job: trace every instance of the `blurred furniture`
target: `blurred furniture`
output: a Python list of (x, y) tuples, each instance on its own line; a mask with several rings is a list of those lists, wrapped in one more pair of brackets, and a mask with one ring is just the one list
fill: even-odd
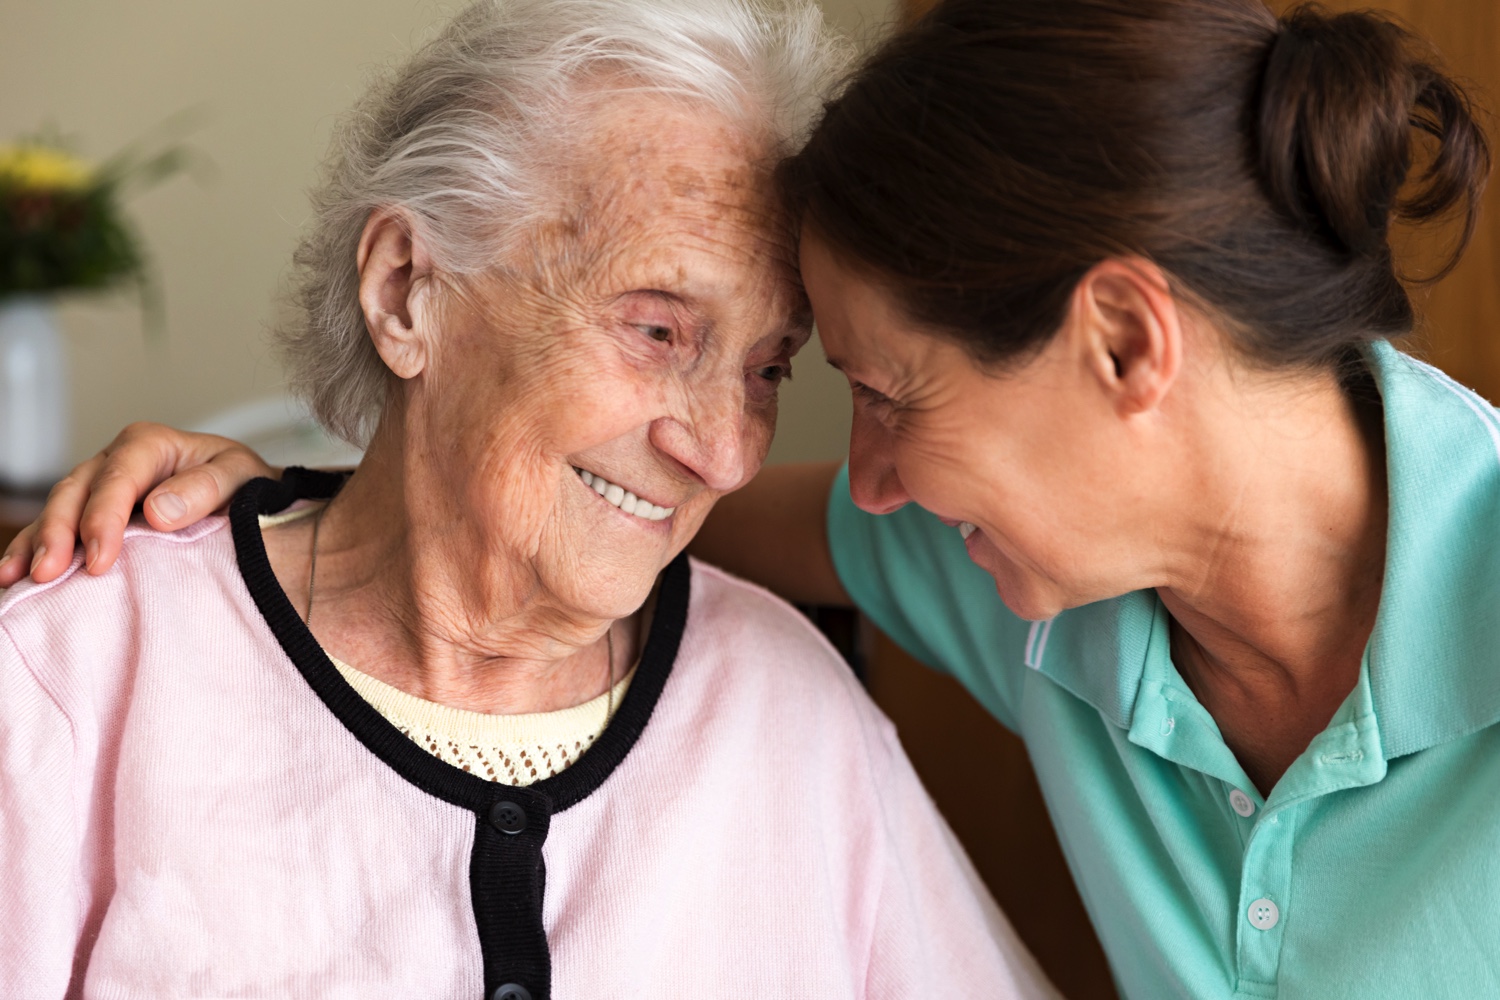
[[(255, 450), (270, 464), (282, 467), (296, 465), (318, 468), (342, 468), (357, 465), (362, 455), (361, 450), (331, 436), (321, 428), (301, 403), (288, 394), (277, 394), (228, 408), (194, 425), (191, 430), (220, 435), (243, 442)], [(40, 514), (47, 487), (21, 492), (0, 489), (0, 550), (9, 543), (18, 531)]]
[(42, 508), (44, 497), (43, 493), (16, 493), (0, 491), (0, 550), (4, 549), (19, 531), (38, 516)]
[(297, 465), (313, 468), (342, 468), (356, 466), (362, 456), (362, 450), (329, 435), (315, 420), (302, 402), (287, 394), (277, 394), (232, 407), (210, 417), (191, 428), (195, 431), (219, 435), (242, 442), (257, 452), (270, 465), (282, 467)]

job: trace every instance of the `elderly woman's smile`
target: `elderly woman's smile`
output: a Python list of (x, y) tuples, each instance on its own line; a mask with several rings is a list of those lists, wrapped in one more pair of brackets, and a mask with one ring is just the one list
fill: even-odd
[(575, 467), (575, 471), (586, 486), (592, 489), (610, 505), (638, 519), (653, 522), (664, 520), (675, 512), (676, 507), (664, 507), (651, 501), (644, 490), (638, 494), (587, 470)]
[[(475, 709), (515, 708), (504, 677), (525, 678), (529, 710), (559, 707), (598, 694), (607, 680), (601, 632), (642, 607), (660, 571), (686, 546), (719, 496), (748, 482), (763, 461), (774, 429), (778, 385), (811, 332), (808, 308), (796, 275), (791, 232), (772, 188), (773, 143), (721, 113), (652, 94), (610, 95), (609, 100), (580, 100), (580, 129), (545, 157), (550, 179), (536, 216), (491, 266), (475, 274), (443, 269), (421, 219), (397, 209), (374, 211), (359, 242), (360, 300), (370, 338), (393, 377), (380, 422), (362, 466), (322, 520), (318, 639), (399, 687)], [(290, 526), (268, 536), (272, 561), (292, 593), (310, 568), (308, 527)], [(367, 624), (371, 600), (393, 626), (378, 644)], [(435, 664), (420, 651), (439, 637), (444, 653)]]

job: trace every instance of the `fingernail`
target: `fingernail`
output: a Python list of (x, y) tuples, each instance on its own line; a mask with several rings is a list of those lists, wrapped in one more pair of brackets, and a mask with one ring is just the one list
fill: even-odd
[(0, 575), (7, 569), (16, 557), (12, 553), (7, 553), (0, 560)]
[(34, 573), (46, 555), (47, 550), (45, 546), (40, 546), (35, 553), (30, 568), (30, 572)]
[(164, 493), (156, 496), (151, 501), (153, 510), (161, 521), (168, 523), (172, 523), (184, 516), (187, 508), (185, 504), (180, 497), (172, 493)]
[(96, 540), (91, 540), (87, 543), (86, 554), (86, 568), (91, 572), (99, 555), (99, 542)]

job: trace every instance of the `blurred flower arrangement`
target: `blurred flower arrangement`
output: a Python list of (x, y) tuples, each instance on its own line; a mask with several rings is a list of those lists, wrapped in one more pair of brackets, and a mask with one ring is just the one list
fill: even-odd
[(149, 330), (160, 325), (160, 298), (141, 242), (121, 209), (126, 196), (173, 176), (189, 164), (186, 148), (174, 146), (147, 154), (135, 146), (97, 166), (76, 157), (55, 139), (41, 138), (0, 147), (0, 299), (23, 295), (45, 295), (74, 290), (104, 290), (127, 284), (134, 285), (140, 295)]
[(59, 293), (104, 290), (129, 285), (138, 292), (148, 335), (165, 328), (161, 297), (142, 243), (121, 208), (128, 194), (159, 182), (193, 165), (184, 146), (155, 144), (155, 152), (139, 143), (96, 167), (76, 157), (59, 140), (43, 137), (0, 147), (0, 490), (18, 494), (44, 489), (67, 469), (70, 383), (68, 360), (54, 310)]

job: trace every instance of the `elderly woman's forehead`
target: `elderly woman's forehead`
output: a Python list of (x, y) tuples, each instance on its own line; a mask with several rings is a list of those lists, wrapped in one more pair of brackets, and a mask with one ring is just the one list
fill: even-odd
[(720, 111), (656, 95), (625, 94), (575, 116), (568, 136), (559, 136), (549, 164), (551, 203), (531, 228), (532, 244), (526, 255), (531, 262), (551, 261), (569, 271), (568, 260), (603, 281), (602, 268), (620, 277), (613, 266), (632, 261), (635, 267), (676, 272), (686, 267), (731, 265), (738, 276), (731, 284), (796, 281), (794, 235), (773, 183), (774, 151), (770, 140)]
[(663, 95), (627, 93), (583, 105), (585, 117), (570, 137), (563, 140), (571, 169), (565, 172), (580, 186), (610, 193), (686, 198), (710, 196), (767, 199), (775, 196), (771, 179), (774, 163), (773, 144), (768, 136), (747, 121), (734, 119), (720, 110)]

